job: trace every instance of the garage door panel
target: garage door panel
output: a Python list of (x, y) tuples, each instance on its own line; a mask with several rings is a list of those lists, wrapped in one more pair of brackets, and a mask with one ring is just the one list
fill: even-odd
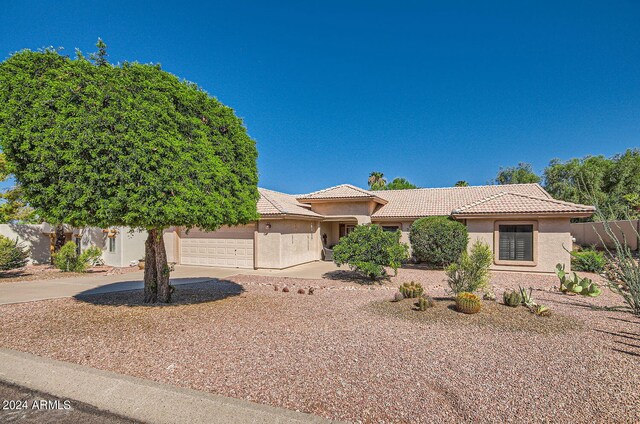
[(222, 267), (253, 268), (253, 240), (254, 226), (245, 226), (243, 227), (226, 228), (213, 232), (205, 232), (198, 230), (192, 230), (181, 238), (181, 263), (187, 265), (215, 266)]

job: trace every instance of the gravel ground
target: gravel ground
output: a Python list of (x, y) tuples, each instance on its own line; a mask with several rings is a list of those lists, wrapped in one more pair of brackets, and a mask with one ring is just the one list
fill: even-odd
[(93, 267), (84, 273), (68, 272), (64, 272), (50, 265), (30, 265), (25, 267), (9, 271), (0, 272), (0, 283), (11, 283), (16, 282), (50, 280), (75, 277), (86, 277), (100, 275), (106, 275), (121, 274), (138, 271), (138, 267), (123, 267), (99, 266)]
[[(79, 402), (59, 398), (0, 381), (0, 422), (7, 423), (24, 423), (50, 424), (57, 423), (90, 424), (133, 424), (133, 421), (104, 412)], [(46, 406), (41, 402), (46, 401)]]
[[(176, 287), (176, 303), (169, 306), (140, 306), (141, 292), (130, 292), (0, 306), (0, 345), (45, 356), (181, 386), (317, 414), (333, 419), (367, 422), (640, 422), (640, 319), (620, 308), (621, 301), (607, 290), (597, 299), (563, 295), (554, 290), (555, 276), (495, 272), (492, 283), (500, 300), (503, 289), (520, 285), (534, 287), (534, 299), (553, 308), (552, 322), (518, 309), (512, 322), (503, 317), (499, 323), (472, 322), (483, 317), (461, 315), (445, 320), (414, 319), (411, 315), (382, 313), (377, 308), (392, 297), (399, 283), (412, 280), (424, 283), (430, 296), (445, 297), (443, 272), (403, 268), (398, 276), (383, 285), (362, 285), (339, 280), (339, 274), (322, 281), (253, 276), (236, 276), (224, 281)], [(298, 294), (297, 290), (315, 287), (314, 295)], [(501, 305), (486, 306), (497, 312)], [(555, 331), (541, 331), (551, 325)]]

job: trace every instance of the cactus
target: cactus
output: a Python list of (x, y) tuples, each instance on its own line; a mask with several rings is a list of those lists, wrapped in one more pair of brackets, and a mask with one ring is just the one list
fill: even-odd
[(306, 294), (306, 292), (304, 288), (300, 288), (299, 290), (298, 288), (298, 294)]
[(496, 295), (492, 288), (485, 288), (483, 294), (483, 300), (491, 301), (495, 301), (496, 299)]
[(420, 296), (424, 293), (424, 289), (422, 285), (418, 283), (413, 282), (409, 283), (404, 283), (400, 286), (399, 290), (402, 295), (406, 298), (416, 298)]
[(602, 291), (600, 287), (589, 278), (581, 278), (574, 271), (570, 279), (565, 270), (565, 266), (561, 264), (556, 264), (556, 274), (560, 281), (559, 289), (562, 293), (579, 294), (592, 297), (596, 297), (600, 295)]
[(478, 313), (481, 309), (481, 302), (480, 298), (476, 295), (472, 293), (466, 292), (462, 292), (457, 295), (455, 299), (456, 307), (457, 310), (466, 314), (471, 314)]
[(536, 305), (532, 297), (532, 287), (531, 289), (530, 287), (528, 292), (523, 288), (519, 286), (519, 291), (522, 301), (521, 303), (526, 306), (530, 308)]
[(522, 302), (522, 296), (521, 296), (519, 291), (513, 290), (506, 290), (503, 294), (503, 298), (504, 304), (510, 307), (515, 307), (519, 306)]
[(310, 295), (313, 295), (315, 290), (315, 288), (314, 287), (310, 287), (308, 291), (309, 296)]
[(399, 291), (395, 293), (393, 301), (398, 302), (404, 299), (404, 295)]
[(284, 288), (283, 286), (282, 292), (288, 293), (289, 291), (289, 289), (286, 285)]
[(418, 298), (418, 299), (416, 306), (419, 311), (424, 311), (428, 308), (435, 306), (435, 301), (429, 296), (422, 296)]
[(532, 311), (532, 312), (539, 316), (547, 317), (551, 315), (551, 313), (550, 308), (544, 305), (535, 305), (535, 307), (529, 309)]

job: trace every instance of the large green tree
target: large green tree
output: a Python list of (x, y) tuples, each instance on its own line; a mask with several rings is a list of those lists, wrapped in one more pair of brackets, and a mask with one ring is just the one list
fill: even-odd
[(639, 216), (640, 170), (640, 149), (629, 149), (624, 153), (608, 158), (601, 156), (587, 156), (583, 158), (576, 158), (563, 162), (558, 159), (553, 159), (544, 171), (545, 189), (555, 198), (567, 201), (590, 204), (597, 203), (602, 215), (608, 219), (622, 219)]
[(389, 183), (382, 188), (385, 190), (395, 190), (410, 189), (414, 189), (418, 188), (418, 187), (407, 180), (407, 179), (400, 177), (396, 178), (395, 178)]
[(162, 229), (172, 226), (196, 227), (212, 231), (223, 225), (242, 224), (257, 219), (257, 153), (255, 144), (234, 112), (194, 84), (184, 81), (154, 65), (125, 62), (117, 66), (107, 63), (105, 43), (99, 42), (99, 52), (87, 59), (79, 51), (75, 60), (50, 49), (36, 52), (25, 50), (15, 54), (0, 64), (0, 141), (14, 175), (30, 205), (48, 222), (57, 223), (65, 222), (75, 226), (125, 226), (147, 230), (145, 280), (145, 302), (170, 302), (171, 289)]
[(534, 173), (531, 165), (527, 163), (521, 162), (517, 166), (513, 167), (500, 168), (493, 182), (496, 184), (514, 184), (535, 183), (539, 183), (541, 179), (538, 175)]

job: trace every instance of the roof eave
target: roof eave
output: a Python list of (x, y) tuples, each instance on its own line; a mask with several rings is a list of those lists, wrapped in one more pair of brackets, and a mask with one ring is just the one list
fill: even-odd
[(521, 217), (526, 218), (537, 217), (552, 218), (556, 217), (563, 218), (587, 218), (592, 216), (596, 211), (588, 211), (580, 212), (576, 211), (574, 212), (529, 212), (491, 213), (452, 213), (451, 216), (456, 219), (471, 219), (494, 218), (519, 218)]

